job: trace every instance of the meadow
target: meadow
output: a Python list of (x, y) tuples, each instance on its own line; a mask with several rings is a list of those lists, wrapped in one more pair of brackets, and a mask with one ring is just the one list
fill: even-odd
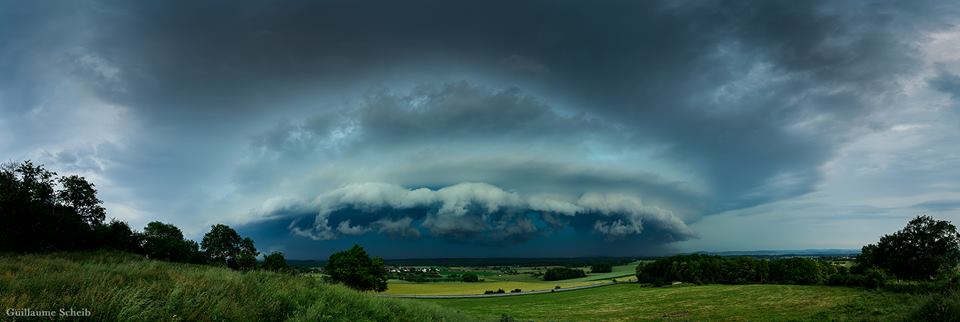
[[(506, 319), (544, 321), (705, 320), (743, 321), (788, 320), (894, 321), (915, 320), (917, 308), (926, 305), (943, 306), (928, 296), (836, 286), (755, 284), (650, 287), (633, 282), (566, 292), (469, 299), (402, 299), (379, 297), (323, 282), (314, 276), (258, 271), (245, 272), (210, 266), (148, 260), (138, 255), (107, 251), (23, 255), (0, 254), (0, 307), (51, 310), (66, 308), (91, 310), (93, 321), (363, 321), (485, 321)], [(459, 293), (465, 287), (487, 288), (502, 283), (537, 284), (533, 282), (490, 281), (477, 283), (391, 283), (391, 291), (396, 292), (406, 286), (450, 287), (450, 292)], [(597, 274), (594, 281), (578, 281), (561, 283), (588, 283), (606, 280), (607, 275)], [(958, 296), (943, 302), (957, 308)], [(541, 281), (539, 286), (558, 283)]]
[(147, 260), (140, 256), (124, 253), (99, 251), (94, 252), (56, 253), (41, 255), (0, 255), (0, 308), (29, 308), (35, 310), (57, 310), (61, 308), (88, 309), (93, 313), (88, 319), (95, 321), (453, 321), (475, 321), (475, 317), (436, 304), (376, 297), (354, 291), (338, 285), (325, 284), (312, 277), (260, 271), (240, 272), (218, 267)]
[(505, 314), (520, 320), (555, 321), (574, 321), (597, 320), (613, 321), (634, 320), (712, 320), (737, 321), (798, 320), (894, 321), (905, 319), (922, 299), (917, 297), (903, 294), (844, 287), (787, 285), (718, 285), (663, 287), (658, 288), (642, 286), (638, 284), (619, 284), (610, 286), (565, 292), (503, 297), (463, 299), (425, 299), (416, 301), (435, 303), (445, 307), (454, 308), (486, 318), (494, 319)]

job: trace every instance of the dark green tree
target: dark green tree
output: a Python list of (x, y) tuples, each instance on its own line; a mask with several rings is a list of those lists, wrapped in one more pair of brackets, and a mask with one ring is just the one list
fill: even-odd
[(105, 218), (106, 212), (101, 200), (97, 198), (95, 186), (84, 178), (76, 175), (61, 177), (57, 180), (60, 184), (62, 188), (58, 191), (56, 196), (58, 201), (63, 204), (74, 209), (79, 216), (89, 225), (93, 227), (102, 225)]
[(211, 264), (226, 266), (235, 269), (239, 269), (238, 257), (241, 250), (241, 237), (235, 230), (226, 225), (220, 224), (211, 226), (211, 231), (204, 235), (201, 244), (201, 248)]
[(264, 261), (261, 267), (262, 269), (267, 270), (278, 272), (285, 272), (289, 270), (289, 267), (285, 260), (283, 253), (279, 252), (272, 252), (264, 257)]
[(955, 226), (947, 220), (936, 220), (930, 216), (922, 215), (913, 219), (901, 230), (892, 234), (883, 236), (878, 243), (864, 246), (861, 253), (857, 259), (857, 271), (864, 271), (869, 268), (874, 267), (886, 270), (898, 278), (913, 280), (924, 280), (932, 278), (942, 270), (955, 268), (960, 262), (960, 237)]
[(238, 255), (237, 253), (237, 264), (239, 269), (246, 270), (251, 270), (256, 268), (257, 264), (257, 260), (256, 258), (259, 254), (254, 245), (253, 240), (248, 237), (241, 239)]
[(109, 223), (95, 227), (96, 244), (103, 248), (107, 248), (135, 253), (143, 253), (143, 235), (132, 230), (126, 222), (115, 220), (111, 220)]
[(45, 251), (79, 249), (93, 246), (94, 240), (93, 228), (85, 221), (71, 205), (58, 201), (56, 188), (57, 174), (40, 166), (28, 161), (21, 163), (8, 163), (0, 167), (0, 219), (3, 223), (0, 227), (0, 251)]
[(465, 273), (461, 276), (461, 280), (464, 282), (478, 282), (479, 280), (479, 276), (475, 273)]
[(197, 244), (191, 240), (185, 240), (180, 229), (173, 225), (155, 221), (150, 223), (144, 228), (143, 237), (144, 242), (143, 245), (144, 253), (148, 258), (160, 260), (183, 262), (198, 262), (198, 253)]
[(343, 284), (351, 288), (362, 291), (366, 291), (370, 290), (381, 292), (387, 290), (387, 273), (381, 258), (371, 258), (360, 245), (354, 245), (351, 249), (335, 253), (330, 256), (324, 271), (332, 280)]

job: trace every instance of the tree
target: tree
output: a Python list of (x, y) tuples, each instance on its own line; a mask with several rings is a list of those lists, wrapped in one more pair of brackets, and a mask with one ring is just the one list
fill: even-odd
[(240, 267), (237, 261), (241, 248), (241, 237), (237, 232), (228, 226), (222, 224), (212, 225), (210, 231), (202, 238), (201, 246), (210, 263), (217, 265), (222, 265), (236, 269)]
[(330, 276), (332, 280), (343, 284), (351, 288), (362, 291), (373, 290), (379, 292), (387, 290), (387, 273), (381, 258), (370, 258), (363, 248), (358, 245), (354, 245), (351, 249), (335, 253), (330, 256), (324, 272)]
[(279, 252), (274, 252), (265, 256), (264, 261), (261, 267), (262, 269), (267, 270), (279, 272), (284, 272), (289, 270), (289, 267), (285, 260), (283, 253)]
[(259, 254), (254, 245), (254, 242), (249, 237), (241, 239), (243, 240), (240, 243), (239, 252), (237, 255), (237, 262), (239, 269), (246, 270), (251, 270), (256, 268), (257, 264), (256, 258)]
[(0, 251), (47, 251), (85, 248), (92, 246), (94, 236), (93, 227), (84, 221), (72, 205), (58, 201), (56, 188), (57, 174), (29, 161), (17, 164), (8, 163), (0, 167), (0, 222), (4, 222), (0, 230)]
[(180, 229), (173, 225), (164, 223), (157, 221), (149, 223), (144, 229), (143, 236), (144, 243), (143, 245), (144, 253), (148, 258), (160, 260), (183, 262), (198, 262), (198, 253), (197, 244), (191, 240), (185, 240)]
[(930, 279), (942, 270), (955, 268), (960, 261), (960, 237), (955, 226), (948, 221), (935, 219), (929, 216), (922, 215), (913, 219), (901, 230), (892, 234), (883, 236), (878, 243), (864, 246), (861, 253), (857, 259), (857, 271), (864, 271), (871, 267), (883, 269), (902, 279), (917, 280)]
[(462, 275), (461, 280), (464, 282), (477, 282), (479, 281), (479, 277), (477, 274), (473, 273), (466, 273)]
[(112, 220), (107, 224), (95, 227), (96, 243), (100, 247), (136, 253), (143, 253), (143, 235), (132, 230), (126, 222), (116, 220)]
[(58, 191), (56, 196), (58, 201), (63, 204), (74, 209), (88, 225), (94, 227), (102, 225), (105, 218), (105, 208), (101, 206), (102, 202), (96, 195), (97, 191), (94, 185), (82, 177), (71, 175), (73, 176), (63, 177), (57, 179), (63, 188)]

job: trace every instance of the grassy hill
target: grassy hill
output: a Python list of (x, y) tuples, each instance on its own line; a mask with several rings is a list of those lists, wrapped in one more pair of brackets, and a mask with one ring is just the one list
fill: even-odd
[(44, 255), (0, 255), (0, 308), (29, 308), (35, 310), (88, 309), (92, 312), (91, 320), (102, 321), (130, 320), (203, 321), (471, 321), (477, 320), (460, 312), (433, 304), (397, 299), (378, 298), (337, 286), (320, 283), (316, 279), (268, 272), (241, 273), (221, 268), (147, 260), (139, 256), (113, 252), (89, 252), (85, 253), (59, 253)]

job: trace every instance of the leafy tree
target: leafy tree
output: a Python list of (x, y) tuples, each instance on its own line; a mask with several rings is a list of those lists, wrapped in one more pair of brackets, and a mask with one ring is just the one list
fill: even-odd
[(477, 282), (479, 281), (479, 277), (477, 274), (473, 273), (466, 273), (462, 275), (461, 280), (464, 282)]
[(240, 268), (237, 260), (241, 250), (241, 237), (237, 232), (228, 226), (222, 224), (212, 225), (210, 231), (203, 238), (201, 244), (201, 248), (208, 258), (210, 263), (217, 265), (224, 265), (235, 269)]
[(103, 224), (105, 217), (105, 208), (101, 206), (102, 202), (96, 195), (97, 191), (94, 185), (82, 177), (73, 175), (66, 177), (62, 177), (57, 179), (63, 188), (57, 192), (57, 198), (61, 203), (74, 209), (88, 225), (95, 227)]
[(373, 290), (379, 292), (387, 290), (387, 273), (381, 258), (370, 258), (363, 248), (358, 245), (354, 245), (351, 249), (335, 253), (330, 256), (324, 272), (330, 276), (333, 281), (339, 282), (351, 288), (362, 291)]
[(90, 247), (94, 239), (93, 228), (78, 215), (78, 211), (69, 204), (58, 202), (56, 187), (57, 175), (40, 165), (34, 165), (30, 160), (19, 164), (9, 163), (0, 167), (0, 219), (3, 223), (0, 227), (0, 251), (44, 251), (76, 249)]
[(239, 252), (237, 255), (237, 263), (240, 269), (245, 270), (251, 270), (256, 268), (257, 264), (256, 258), (259, 254), (254, 245), (254, 242), (248, 237), (241, 239), (239, 250)]
[(261, 267), (262, 269), (279, 272), (284, 272), (289, 270), (289, 267), (285, 260), (283, 253), (279, 252), (274, 252), (265, 256), (264, 261)]
[(101, 247), (136, 253), (144, 253), (143, 248), (143, 235), (132, 230), (126, 222), (116, 220), (112, 220), (107, 224), (98, 226), (95, 230), (97, 238), (96, 244)]
[(920, 280), (930, 279), (942, 270), (955, 268), (960, 261), (960, 237), (955, 226), (947, 220), (936, 220), (929, 216), (922, 215), (913, 219), (901, 230), (892, 234), (883, 236), (878, 243), (864, 246), (861, 253), (857, 259), (857, 271), (864, 271), (872, 267), (886, 270), (901, 279)]
[(180, 229), (173, 225), (156, 221), (149, 223), (144, 229), (143, 235), (144, 245), (143, 243), (144, 254), (149, 258), (161, 260), (181, 262), (198, 262), (198, 251), (196, 242), (189, 240), (185, 240)]

